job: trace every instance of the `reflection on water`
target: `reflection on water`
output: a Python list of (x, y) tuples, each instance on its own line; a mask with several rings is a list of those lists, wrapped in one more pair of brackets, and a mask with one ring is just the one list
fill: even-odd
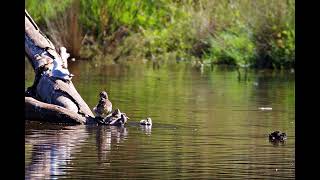
[[(43, 126), (39, 123), (35, 122), (30, 122), (26, 127), (32, 127), (33, 130), (28, 131), (26, 134), (26, 144), (31, 145), (32, 147), (32, 153), (29, 162), (26, 162), (25, 175), (25, 179), (55, 179), (60, 176), (65, 175), (68, 167), (73, 165), (72, 161), (74, 154), (81, 153), (81, 146), (84, 146), (85, 142), (88, 140), (89, 134), (95, 134), (96, 138), (95, 144), (97, 149), (96, 153), (98, 158), (97, 163), (99, 165), (109, 164), (110, 158), (110, 153), (112, 150), (112, 145), (121, 143), (129, 133), (125, 127), (114, 127), (100, 126), (96, 127), (84, 126), (67, 127), (59, 126), (54, 129), (47, 130), (45, 129), (37, 129), (36, 126)], [(47, 124), (46, 128), (52, 125)], [(36, 133), (40, 131), (43, 133)]]
[[(205, 67), (200, 71), (182, 63), (154, 68), (153, 64), (139, 65), (107, 65), (99, 67), (95, 66), (95, 62), (80, 62), (70, 65), (72, 73), (76, 75), (73, 80), (77, 89), (89, 106), (93, 107), (98, 101), (98, 93), (102, 90), (107, 90), (114, 107), (126, 113), (130, 118), (127, 125), (123, 128), (102, 126), (78, 126), (70, 127), (56, 126), (37, 123), (28, 123), (26, 127), (26, 179), (64, 178), (85, 179), (184, 179), (194, 177), (198, 179), (294, 179), (295, 165), (294, 151), (295, 145), (295, 123), (294, 74), (274, 71), (248, 71), (246, 75), (242, 74), (240, 79), (237, 70), (227, 68)], [(268, 134), (277, 130), (285, 132), (289, 137), (284, 143), (269, 143)], [(33, 79), (33, 71), (27, 66), (26, 77), (26, 85), (31, 84)], [(151, 117), (153, 121), (152, 127), (139, 125), (139, 120)], [(261, 110), (260, 107), (268, 107), (268, 110)]]
[(80, 150), (76, 148), (82, 145), (80, 144), (88, 137), (83, 126), (78, 128), (63, 131), (57, 130), (48, 130), (42, 131), (43, 133), (39, 134), (34, 132), (40, 131), (35, 129), (33, 130), (28, 130), (25, 137), (26, 141), (25, 143), (32, 146), (32, 152), (29, 163), (26, 162), (25, 175), (25, 179), (47, 179), (53, 177), (64, 175), (65, 173), (63, 168), (69, 166), (72, 158), (72, 153), (76, 153)]
[(111, 145), (116, 143), (117, 144), (121, 143), (126, 136), (127, 138), (128, 133), (127, 128), (123, 127), (119, 127), (111, 126), (110, 127), (104, 126), (99, 126), (95, 128), (92, 130), (96, 131), (96, 140), (98, 155), (98, 160), (99, 164), (103, 164), (103, 162), (107, 162), (111, 160), (109, 158), (112, 147)]
[(153, 126), (150, 126), (140, 125), (141, 130), (147, 135), (151, 135), (152, 127)]

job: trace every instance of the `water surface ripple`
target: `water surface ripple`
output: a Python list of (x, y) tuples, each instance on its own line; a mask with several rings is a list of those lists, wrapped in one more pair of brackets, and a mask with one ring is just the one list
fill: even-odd
[[(228, 69), (205, 67), (203, 72), (184, 64), (172, 65), (155, 69), (148, 65), (108, 65), (96, 67), (93, 62), (79, 62), (71, 65), (71, 73), (76, 75), (73, 80), (78, 91), (91, 108), (99, 101), (97, 95), (102, 90), (107, 90), (114, 107), (124, 111), (131, 118), (125, 127), (87, 126), (67, 126), (33, 122), (26, 122), (25, 135), (25, 179), (195, 179), (295, 179), (295, 125), (294, 74), (270, 71), (249, 71), (246, 79), (238, 79), (237, 71)], [(275, 130), (285, 131), (288, 135), (288, 140), (283, 143), (272, 143), (268, 141), (268, 133)], [(138, 125), (139, 120), (148, 116), (152, 117), (154, 123), (151, 129)], [(32, 84), (33, 78), (32, 68), (26, 66), (26, 86)], [(272, 107), (272, 110), (261, 110), (260, 107)]]

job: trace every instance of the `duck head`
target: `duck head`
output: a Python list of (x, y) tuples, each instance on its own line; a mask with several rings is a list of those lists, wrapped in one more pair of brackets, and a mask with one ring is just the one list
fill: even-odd
[(121, 113), (119, 109), (115, 109), (113, 113), (112, 114), (113, 117), (120, 117)]
[(152, 125), (152, 121), (150, 117), (149, 116), (146, 120), (146, 125)]
[(99, 100), (99, 104), (102, 108), (103, 106), (102, 105), (106, 103), (106, 99), (102, 98)]
[(106, 91), (102, 91), (102, 93), (101, 91), (99, 95), (100, 97), (101, 98), (108, 99), (108, 95)]

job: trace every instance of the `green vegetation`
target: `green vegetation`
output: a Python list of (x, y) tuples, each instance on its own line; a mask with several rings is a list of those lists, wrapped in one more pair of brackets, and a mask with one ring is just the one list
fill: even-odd
[(75, 1), (67, 0), (26, 0), (26, 8), (33, 17), (56, 44), (66, 46), (75, 57), (98, 59), (102, 58), (108, 61), (153, 60), (152, 61), (195, 61), (206, 63), (217, 63), (264, 68), (294, 68), (295, 60), (295, 0), (262, 0), (258, 1), (250, 0), (161, 0), (154, 1), (146, 0), (79, 0)]
[(25, 3), (27, 11), (29, 12), (32, 17), (37, 23), (37, 24), (41, 26), (45, 25), (45, 23), (46, 19), (56, 17), (58, 13), (63, 12), (64, 12), (67, 6), (69, 6), (72, 0), (26, 0)]

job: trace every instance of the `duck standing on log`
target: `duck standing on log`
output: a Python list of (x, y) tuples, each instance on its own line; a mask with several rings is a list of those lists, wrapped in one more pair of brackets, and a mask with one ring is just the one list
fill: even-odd
[(112, 112), (112, 104), (108, 98), (108, 96), (107, 92), (103, 91), (99, 94), (100, 99), (96, 107), (93, 108), (93, 110), (95, 113), (97, 117), (105, 118), (103, 117), (105, 117)]

